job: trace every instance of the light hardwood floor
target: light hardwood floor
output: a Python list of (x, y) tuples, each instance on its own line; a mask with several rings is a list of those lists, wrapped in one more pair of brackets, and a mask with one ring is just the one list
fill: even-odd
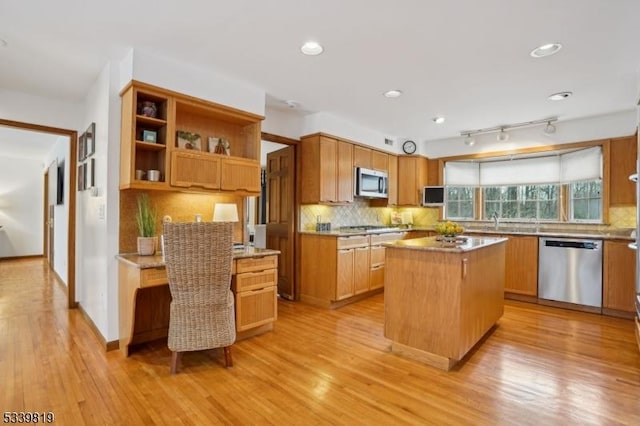
[(389, 353), (389, 341), (383, 337), (383, 298), (382, 294), (332, 312), (292, 302), (280, 302), (275, 331), (234, 345), (234, 367), (224, 369), (222, 350), (185, 354), (180, 374), (169, 377), (170, 353), (163, 342), (142, 346), (126, 360), (118, 350), (106, 353), (80, 313), (65, 309), (65, 292), (39, 260), (0, 261), (0, 408), (4, 411), (53, 411), (58, 424), (235, 424), (403, 424), (544, 425), (565, 424), (640, 425), (640, 359), (631, 321), (516, 302), (507, 302), (503, 319), (454, 371), (445, 372)]

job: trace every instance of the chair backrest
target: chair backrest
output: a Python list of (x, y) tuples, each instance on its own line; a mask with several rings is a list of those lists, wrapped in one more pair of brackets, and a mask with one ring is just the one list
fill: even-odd
[(165, 262), (173, 302), (196, 304), (200, 301), (219, 301), (226, 304), (230, 289), (233, 249), (233, 224), (222, 222), (192, 222), (188, 223), (164, 223)]

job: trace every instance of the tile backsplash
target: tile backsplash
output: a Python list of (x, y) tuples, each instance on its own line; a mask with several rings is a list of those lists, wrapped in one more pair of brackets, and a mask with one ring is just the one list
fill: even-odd
[[(438, 219), (438, 208), (403, 208), (381, 207), (370, 207), (368, 200), (360, 198), (355, 198), (352, 204), (341, 206), (313, 205), (302, 205), (300, 209), (300, 230), (306, 231), (315, 230), (317, 222), (330, 223), (333, 230), (343, 226), (368, 225), (392, 225), (392, 213), (405, 213), (405, 218), (411, 217), (414, 226), (432, 226)], [(406, 213), (410, 213), (409, 217)]]
[(631, 206), (629, 207), (609, 207), (609, 220), (612, 227), (619, 228), (636, 228), (636, 207)]

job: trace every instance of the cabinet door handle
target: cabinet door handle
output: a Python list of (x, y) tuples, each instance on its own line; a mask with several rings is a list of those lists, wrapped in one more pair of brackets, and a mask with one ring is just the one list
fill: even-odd
[(462, 279), (465, 279), (467, 275), (468, 258), (465, 258), (463, 259), (462, 260)]

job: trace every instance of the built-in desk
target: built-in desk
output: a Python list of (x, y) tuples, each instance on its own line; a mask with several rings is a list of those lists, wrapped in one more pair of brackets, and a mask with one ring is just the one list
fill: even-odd
[[(167, 337), (169, 321), (169, 306), (171, 299), (165, 265), (162, 256), (140, 256), (136, 254), (121, 254), (116, 256), (119, 261), (119, 347), (127, 357), (132, 345)], [(234, 251), (233, 259), (231, 288), (235, 296), (237, 340), (273, 330), (273, 324), (277, 317), (277, 262), (279, 250), (249, 248)]]

